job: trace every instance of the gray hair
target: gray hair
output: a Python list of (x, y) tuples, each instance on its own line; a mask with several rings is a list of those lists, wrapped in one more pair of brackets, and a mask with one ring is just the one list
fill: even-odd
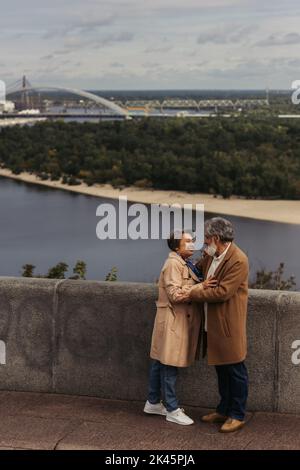
[(221, 242), (228, 242), (234, 240), (234, 229), (232, 223), (228, 220), (221, 217), (216, 217), (209, 219), (205, 222), (204, 226), (205, 236), (208, 237), (218, 236)]

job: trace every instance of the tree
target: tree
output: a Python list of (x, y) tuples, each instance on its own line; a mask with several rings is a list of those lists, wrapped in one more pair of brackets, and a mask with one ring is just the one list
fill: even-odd
[(115, 267), (113, 267), (109, 273), (107, 275), (105, 279), (105, 281), (116, 281), (117, 279), (117, 268)]
[(67, 272), (69, 265), (63, 262), (59, 262), (58, 264), (48, 270), (48, 274), (45, 277), (53, 279), (65, 279), (65, 273)]
[(274, 271), (266, 271), (264, 268), (256, 272), (256, 280), (252, 283), (250, 285), (251, 288), (256, 289), (285, 290), (292, 290), (296, 286), (295, 277), (291, 276), (286, 280), (283, 279), (284, 267), (284, 263), (280, 263), (279, 267)]
[(75, 266), (73, 269), (74, 276), (70, 277), (70, 279), (81, 279), (83, 280), (87, 278), (85, 278), (86, 272), (86, 263), (83, 261), (77, 261)]
[(30, 126), (5, 128), (1, 130), (0, 151), (0, 164), (16, 173), (27, 171), (52, 180), (62, 179), (63, 184), (76, 185), (83, 181), (89, 185), (109, 183), (117, 187), (122, 187), (135, 184), (141, 187), (152, 187), (156, 189), (176, 190), (216, 194), (227, 198), (231, 195), (242, 196), (249, 198), (263, 198), (300, 199), (300, 121), (280, 121), (271, 115), (241, 117), (228, 119), (220, 117), (213, 119), (147, 119), (119, 122), (84, 123), (44, 122)]
[(22, 272), (22, 277), (33, 277), (33, 273), (34, 273), (35, 266), (31, 264), (26, 264), (22, 266), (23, 271)]
[[(65, 262), (60, 262), (53, 267), (49, 269), (47, 275), (34, 275), (35, 266), (31, 264), (26, 264), (22, 266), (22, 277), (39, 278), (61, 279), (65, 279), (69, 266)], [(85, 262), (81, 260), (78, 260), (75, 265), (73, 269), (73, 276), (70, 276), (69, 279), (76, 280), (85, 280), (86, 276), (87, 266)], [(117, 281), (117, 268), (113, 267), (107, 275), (105, 279), (107, 281)]]

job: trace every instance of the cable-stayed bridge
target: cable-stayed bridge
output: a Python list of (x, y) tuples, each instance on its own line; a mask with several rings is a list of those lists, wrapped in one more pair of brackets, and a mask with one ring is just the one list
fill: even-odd
[[(24, 76), (7, 87), (7, 98), (15, 103), (18, 111), (0, 114), (0, 118), (14, 118), (26, 114), (26, 117), (35, 119), (39, 118), (50, 119), (101, 119), (105, 118), (120, 119), (127, 119), (138, 118), (143, 116), (160, 118), (169, 117), (206, 117), (238, 115), (241, 111), (269, 107), (269, 98), (267, 89), (266, 99), (251, 99), (247, 98), (239, 99), (186, 99), (180, 98), (140, 99), (113, 101), (88, 91), (58, 86), (34, 85)], [(87, 100), (87, 104), (78, 103), (78, 97)], [(75, 96), (70, 100), (65, 97), (69, 94)], [(59, 107), (52, 104), (56, 102), (60, 103)]]
[[(31, 106), (32, 100), (34, 97), (36, 102), (40, 98), (40, 94), (44, 91), (69, 93), (91, 101), (109, 110), (114, 116), (127, 117), (129, 114), (126, 109), (107, 99), (87, 91), (65, 87), (57, 87), (42, 85), (32, 85), (24, 75), (22, 79), (15, 82), (7, 87), (6, 92), (6, 97), (11, 98), (20, 94), (22, 107), (29, 109)], [(48, 114), (47, 112), (42, 114)], [(85, 117), (86, 113), (84, 113)]]

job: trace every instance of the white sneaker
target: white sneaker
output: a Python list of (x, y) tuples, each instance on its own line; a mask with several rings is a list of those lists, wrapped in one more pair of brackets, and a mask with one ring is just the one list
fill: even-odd
[(166, 416), (167, 415), (167, 411), (162, 402), (160, 402), (156, 404), (152, 404), (147, 400), (143, 411), (146, 413), (150, 414), (154, 414)]
[(184, 409), (180, 408), (178, 408), (178, 409), (171, 412), (167, 412), (166, 420), (172, 422), (182, 425), (190, 425), (194, 423), (194, 421), (185, 414)]

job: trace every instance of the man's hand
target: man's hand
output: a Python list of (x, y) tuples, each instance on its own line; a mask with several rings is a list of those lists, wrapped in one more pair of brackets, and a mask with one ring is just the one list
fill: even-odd
[[(184, 286), (182, 289), (182, 293), (178, 294), (178, 298), (177, 296), (179, 302), (188, 302), (190, 299), (190, 293), (192, 286)], [(199, 284), (204, 289), (216, 287), (218, 285), (218, 281), (212, 276), (211, 275), (208, 279), (203, 282)]]
[(209, 277), (209, 278), (202, 282), (202, 285), (204, 289), (216, 287), (218, 285), (218, 281), (212, 276)]

